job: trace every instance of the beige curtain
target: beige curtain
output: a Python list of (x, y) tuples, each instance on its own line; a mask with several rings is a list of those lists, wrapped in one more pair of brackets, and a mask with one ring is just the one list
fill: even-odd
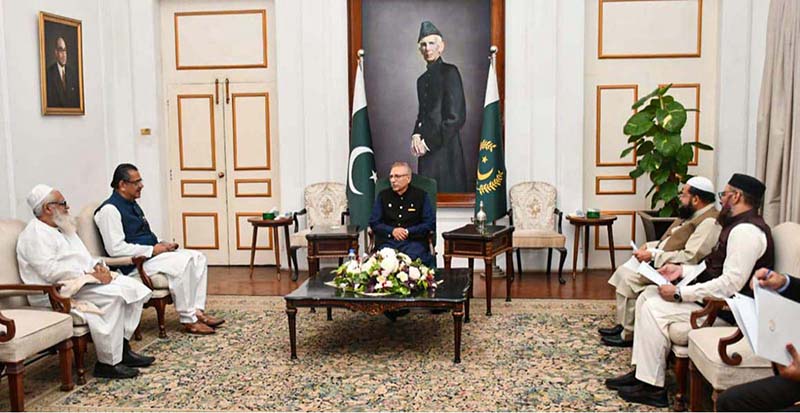
[(756, 169), (757, 177), (765, 183), (766, 189), (764, 200), (764, 218), (771, 226), (786, 221), (800, 222), (800, 4), (799, 0), (771, 0), (768, 20), (766, 52), (757, 123), (757, 150)]

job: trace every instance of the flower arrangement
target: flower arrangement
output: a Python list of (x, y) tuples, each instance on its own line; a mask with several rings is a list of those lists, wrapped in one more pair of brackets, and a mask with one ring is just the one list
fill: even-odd
[(328, 285), (345, 291), (368, 295), (393, 295), (408, 296), (416, 292), (435, 290), (442, 281), (435, 281), (435, 270), (424, 266), (419, 259), (413, 260), (407, 255), (390, 248), (384, 248), (372, 255), (361, 260), (352, 260), (343, 264), (332, 272), (337, 275)]

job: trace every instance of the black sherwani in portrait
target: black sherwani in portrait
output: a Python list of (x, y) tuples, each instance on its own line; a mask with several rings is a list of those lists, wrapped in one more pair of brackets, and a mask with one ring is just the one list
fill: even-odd
[(421, 135), (430, 151), (418, 159), (418, 174), (436, 179), (439, 192), (451, 193), (456, 192), (468, 192), (466, 171), (460, 133), (466, 118), (466, 106), (461, 76), (456, 66), (444, 62), (440, 58), (427, 65), (427, 70), (417, 80), (418, 114), (413, 133)]
[(47, 107), (80, 108), (79, 88), (77, 71), (74, 66), (69, 64), (65, 65), (65, 78), (63, 83), (62, 83), (58, 67), (58, 63), (54, 63), (48, 67), (46, 76), (47, 80)]

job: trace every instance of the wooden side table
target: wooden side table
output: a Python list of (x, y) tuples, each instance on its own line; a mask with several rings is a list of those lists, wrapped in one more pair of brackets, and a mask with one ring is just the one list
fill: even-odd
[(319, 271), (319, 258), (343, 258), (348, 256), (350, 249), (354, 249), (357, 256), (359, 249), (359, 227), (350, 225), (352, 226), (315, 226), (306, 237), (308, 241), (308, 255), (309, 277), (315, 276)]
[(279, 241), (278, 228), (284, 227), (284, 234), (286, 242), (287, 260), (290, 274), (291, 272), (290, 242), (289, 227), (293, 222), (292, 217), (279, 217), (275, 219), (269, 220), (254, 217), (247, 220), (253, 225), (252, 233), (252, 237), (250, 263), (250, 278), (253, 279), (254, 267), (254, 263), (257, 241), (258, 228), (265, 227), (269, 227), (273, 229), (272, 233), (273, 239), (273, 247), (275, 256), (276, 266), (278, 277), (280, 279), (281, 270)]
[(615, 250), (613, 236), (613, 223), (617, 220), (617, 216), (611, 215), (602, 215), (598, 218), (590, 218), (567, 215), (568, 221), (575, 227), (574, 236), (573, 259), (573, 267), (572, 272), (573, 280), (576, 276), (577, 257), (579, 245), (579, 241), (582, 227), (584, 231), (584, 272), (588, 267), (589, 243), (589, 230), (590, 226), (606, 226), (608, 235), (610, 258), (611, 259), (612, 271), (616, 269), (615, 260)]
[[(470, 284), (469, 297), (472, 297), (472, 287), (474, 258), (483, 259), (485, 263), (486, 315), (491, 317), (492, 281), (492, 269), (495, 257), (503, 253), (506, 253), (506, 301), (510, 301), (510, 291), (513, 275), (512, 235), (514, 230), (514, 226), (505, 226), (487, 225), (485, 231), (479, 233), (472, 223), (459, 228), (442, 234), (445, 242), (444, 253), (445, 270), (450, 271), (452, 257), (468, 258), (468, 263), (470, 271)], [(465, 322), (469, 322), (469, 307), (466, 307)]]

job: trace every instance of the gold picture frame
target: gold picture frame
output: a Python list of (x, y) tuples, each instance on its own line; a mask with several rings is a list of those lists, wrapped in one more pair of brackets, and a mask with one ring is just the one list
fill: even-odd
[(44, 12), (39, 12), (39, 47), (40, 65), (41, 105), (42, 115), (85, 115), (82, 50), (82, 24), (80, 20), (73, 19)]

